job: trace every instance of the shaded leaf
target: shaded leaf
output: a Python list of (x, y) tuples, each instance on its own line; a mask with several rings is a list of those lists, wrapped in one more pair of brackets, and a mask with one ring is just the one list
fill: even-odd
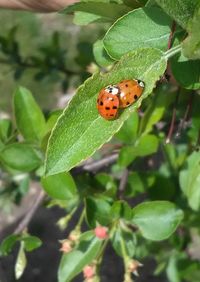
[(70, 173), (61, 173), (52, 176), (44, 177), (42, 179), (42, 185), (47, 193), (49, 195), (53, 198), (61, 200), (68, 200), (77, 196), (76, 184), (75, 183)]
[(200, 60), (188, 60), (182, 53), (181, 55), (177, 55), (172, 58), (171, 61), (171, 68), (174, 76), (178, 83), (183, 87), (187, 89), (192, 89), (197, 90), (195, 89), (200, 89)]
[(158, 149), (159, 142), (157, 137), (154, 135), (152, 135), (148, 134), (150, 135), (145, 135), (138, 139), (134, 145), (130, 146), (124, 146), (121, 150), (119, 155), (119, 159), (118, 161), (121, 166), (127, 166), (137, 157), (142, 157), (150, 155), (156, 152)]
[(97, 226), (95, 225), (98, 223), (104, 226), (108, 225), (111, 221), (112, 219), (112, 215), (110, 215), (111, 206), (110, 199), (109, 199), (105, 197), (89, 197), (85, 199), (86, 209), (86, 218), (89, 225), (89, 226), (93, 228)]
[(176, 22), (184, 28), (186, 28), (189, 20), (193, 15), (196, 7), (199, 1), (197, 0), (184, 0), (178, 1), (160, 0), (156, 0), (157, 3), (162, 7), (164, 11), (170, 15)]
[(68, 14), (74, 12), (78, 13), (77, 14), (75, 19), (75, 23), (85, 25), (83, 24), (88, 24), (95, 21), (99, 21), (108, 22), (113, 21), (129, 11), (130, 11), (130, 8), (122, 4), (111, 3), (107, 3), (92, 1), (88, 1), (90, 2), (84, 2), (76, 3), (68, 7), (61, 11), (61, 13)]
[(9, 236), (4, 239), (0, 246), (0, 255), (5, 256), (9, 254), (12, 250), (16, 242), (19, 240), (20, 236), (21, 235), (17, 235), (13, 234)]
[(200, 6), (195, 12), (193, 18), (189, 20), (189, 22), (187, 28), (189, 34), (187, 38), (184, 41), (182, 45), (183, 49), (183, 54), (187, 57), (191, 59), (200, 59)]
[(189, 205), (193, 210), (198, 211), (200, 208), (200, 188), (199, 190), (200, 184), (200, 156), (199, 152), (193, 152), (187, 159), (186, 164), (185, 166), (180, 173), (179, 179), (181, 188), (183, 192), (187, 198)]
[(111, 241), (112, 245), (117, 254), (122, 257), (124, 256), (121, 245), (121, 240), (125, 241), (124, 242), (126, 252), (130, 258), (134, 256), (136, 247), (136, 239), (134, 233), (128, 230), (124, 230), (121, 228), (117, 228), (113, 235), (112, 234)]
[(103, 42), (102, 40), (97, 40), (93, 46), (93, 51), (94, 57), (98, 65), (105, 67), (110, 65), (114, 63), (114, 60), (111, 58), (109, 56), (106, 51), (104, 47)]
[(36, 150), (31, 146), (27, 144), (19, 143), (13, 143), (13, 144), (5, 146), (1, 152), (0, 153), (0, 160), (7, 166), (13, 169), (15, 169), (21, 171), (28, 172), (33, 170), (40, 166), (42, 161), (41, 158)]

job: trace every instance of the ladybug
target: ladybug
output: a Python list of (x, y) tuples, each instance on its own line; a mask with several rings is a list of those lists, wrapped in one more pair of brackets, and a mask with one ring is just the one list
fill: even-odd
[(144, 83), (140, 80), (132, 79), (134, 80), (124, 80), (119, 83), (115, 85), (110, 85), (102, 89), (99, 93), (97, 101), (97, 108), (101, 116), (106, 119), (109, 120), (115, 119), (117, 116), (119, 108), (125, 108), (133, 104), (141, 95), (143, 91), (144, 87)]

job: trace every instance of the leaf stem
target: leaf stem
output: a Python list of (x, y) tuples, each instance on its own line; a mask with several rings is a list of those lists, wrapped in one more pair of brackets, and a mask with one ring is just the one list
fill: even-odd
[(167, 60), (175, 55), (180, 52), (181, 52), (181, 50), (182, 48), (180, 44), (170, 49), (164, 53), (164, 56)]

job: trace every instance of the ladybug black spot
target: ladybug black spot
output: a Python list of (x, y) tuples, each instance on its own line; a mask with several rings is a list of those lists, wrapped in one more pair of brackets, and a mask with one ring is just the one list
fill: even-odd
[(113, 115), (115, 114), (110, 114), (111, 117), (115, 116)]
[(137, 95), (134, 95), (134, 96), (135, 101), (138, 97)]
[(105, 107), (106, 110), (110, 110), (110, 107)]
[(127, 105), (129, 105), (131, 103), (127, 101), (126, 104)]
[(117, 109), (117, 106), (113, 106), (112, 109)]
[(103, 102), (101, 100), (100, 105), (103, 106)]
[(128, 84), (125, 84), (125, 87), (128, 87)]

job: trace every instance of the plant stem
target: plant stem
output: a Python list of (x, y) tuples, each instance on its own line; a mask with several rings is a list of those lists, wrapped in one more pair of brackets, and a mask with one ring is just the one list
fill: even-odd
[(174, 47), (165, 52), (164, 55), (167, 60), (175, 55), (180, 52), (181, 52), (182, 47), (180, 46), (182, 45), (178, 45)]

